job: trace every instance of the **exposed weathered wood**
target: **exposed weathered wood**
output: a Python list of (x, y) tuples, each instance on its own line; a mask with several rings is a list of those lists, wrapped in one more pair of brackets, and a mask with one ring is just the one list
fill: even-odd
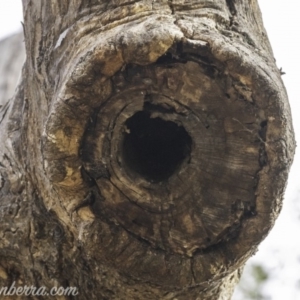
[(229, 299), (245, 262), (256, 250), (258, 245), (272, 227), (281, 208), (284, 189), (295, 146), (288, 100), (262, 22), (256, 0), (140, 1), (98, 1), (76, 0), (36, 1), (24, 0), (24, 29), (27, 58), (17, 92), (11, 101), (1, 100), (0, 123), (0, 193), (1, 197), (0, 286), (6, 286), (15, 280), (21, 285), (78, 286), (80, 299)]

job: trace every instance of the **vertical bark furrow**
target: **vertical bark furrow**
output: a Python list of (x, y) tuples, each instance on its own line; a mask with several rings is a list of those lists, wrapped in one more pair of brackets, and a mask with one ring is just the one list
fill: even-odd
[(237, 1), (233, 0), (226, 0), (226, 3), (229, 10), (232, 16), (235, 16), (237, 12), (235, 5), (235, 2)]

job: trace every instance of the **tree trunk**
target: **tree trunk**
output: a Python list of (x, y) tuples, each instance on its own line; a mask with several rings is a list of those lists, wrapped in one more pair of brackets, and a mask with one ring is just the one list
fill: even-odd
[[(79, 296), (74, 297), (63, 296), (56, 299), (229, 299), (244, 264), (271, 229), (280, 210), (285, 186), (295, 147), (290, 111), (286, 93), (265, 32), (256, 0), (135, 1), (123, 0), (55, 0), (49, 1), (23, 0), (25, 45), (27, 58), (22, 73), (22, 78), (14, 97), (7, 101), (8, 93), (1, 98), (0, 119), (0, 192), (1, 198), (0, 287), (15, 285), (78, 287)], [(16, 74), (0, 65), (1, 72)], [(14, 61), (14, 54), (6, 61)]]

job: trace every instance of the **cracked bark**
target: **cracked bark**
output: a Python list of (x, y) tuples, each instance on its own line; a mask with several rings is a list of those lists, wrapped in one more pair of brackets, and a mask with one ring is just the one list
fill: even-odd
[[(61, 1), (23, 1), (25, 45), (27, 56), (20, 82), (13, 98), (7, 100), (12, 91), (8, 85), (3, 89), (0, 112), (0, 177), (1, 212), (0, 269), (0, 286), (8, 286), (15, 280), (19, 285), (54, 286), (78, 286), (80, 299), (229, 299), (245, 262), (256, 250), (258, 245), (272, 227), (281, 208), (284, 189), (295, 146), (288, 100), (262, 23), (257, 1), (146, 1)], [(15, 75), (3, 63), (0, 70), (8, 75), (7, 82), (11, 82)], [(11, 39), (0, 44), (5, 50), (12, 43)], [(7, 52), (11, 61), (17, 61), (15, 54)], [(21, 38), (15, 37), (15, 46)]]

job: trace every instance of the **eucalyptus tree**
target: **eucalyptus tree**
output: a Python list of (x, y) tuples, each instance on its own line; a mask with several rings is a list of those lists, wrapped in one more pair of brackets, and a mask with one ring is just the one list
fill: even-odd
[(49, 1), (23, 0), (26, 59), (18, 86), (12, 98), (8, 98), (22, 55), (21, 35), (2, 41), (0, 133), (0, 193), (1, 197), (0, 286), (7, 286), (14, 282), (19, 285), (78, 287), (79, 299), (229, 299), (241, 273), (242, 267), (271, 229), (280, 211), (285, 186), (295, 147), (290, 111), (286, 93), (263, 24), (257, 0), (193, 0), (158, 0), (55, 0)]

